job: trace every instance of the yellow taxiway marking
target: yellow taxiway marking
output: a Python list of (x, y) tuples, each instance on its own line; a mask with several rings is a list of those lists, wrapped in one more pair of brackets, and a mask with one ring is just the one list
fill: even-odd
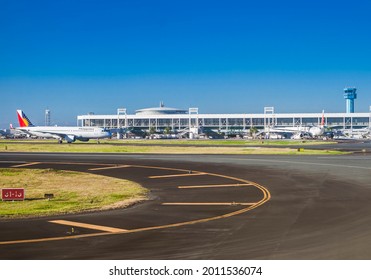
[(40, 162), (34, 162), (30, 163), (26, 163), (12, 166), (13, 168), (20, 167), (30, 166), (40, 164)]
[(84, 223), (75, 222), (71, 221), (61, 220), (53, 220), (48, 222), (58, 224), (64, 225), (77, 227), (91, 229), (96, 230), (113, 233), (125, 232), (126, 230), (118, 228), (109, 227), (96, 225)]
[(165, 167), (148, 166), (136, 165), (131, 165), (132, 167), (141, 168), (152, 169), (161, 170), (174, 171), (185, 172), (189, 172), (189, 170), (184, 169), (180, 169)]
[(202, 203), (194, 202), (196, 203), (190, 202), (177, 202), (173, 203), (162, 203), (162, 205), (171, 206), (233, 206), (238, 205), (249, 206), (257, 204), (255, 203), (234, 202), (214, 202)]
[(125, 168), (130, 167), (130, 165), (119, 165), (115, 166), (111, 166), (105, 167), (93, 168), (89, 169), (89, 171), (93, 171), (102, 170), (112, 169)]
[(181, 177), (194, 176), (207, 175), (207, 173), (199, 172), (195, 173), (191, 173), (181, 174), (163, 175), (155, 176), (149, 176), (150, 179), (167, 178), (177, 177)]
[[(208, 222), (231, 217), (245, 213), (257, 208), (268, 202), (271, 198), (271, 194), (265, 187), (254, 182), (230, 176), (212, 173), (203, 173), (200, 172), (196, 173), (191, 174), (206, 175), (213, 176), (221, 178), (228, 179), (246, 184), (250, 184), (259, 189), (263, 194), (263, 198), (259, 201), (255, 203), (245, 204), (248, 206), (236, 211), (230, 212), (222, 215), (199, 219), (164, 225), (148, 227), (126, 230), (121, 229), (120, 231), (112, 232), (103, 232), (97, 233), (76, 235), (34, 239), (21, 240), (5, 241), (0, 241), (0, 245), (9, 245), (31, 243), (45, 242), (78, 239), (83, 238), (100, 237), (112, 235), (128, 234), (133, 233), (149, 231), (156, 230), (165, 229)], [(131, 167), (165, 170), (169, 170), (182, 172), (186, 172), (189, 170), (182, 169), (178, 169), (162, 167), (150, 166), (131, 165)], [(72, 162), (69, 164), (94, 165), (107, 166), (107, 164), (78, 163)], [(62, 163), (56, 162), (52, 162), (55, 164), (60, 164)], [(108, 165), (112, 167), (112, 164)], [(62, 164), (66, 164), (65, 162)]]
[(231, 187), (249, 186), (253, 186), (253, 184), (250, 184), (244, 183), (242, 184), (228, 184), (212, 185), (208, 185), (184, 186), (178, 186), (179, 189), (188, 189), (205, 188), (214, 188)]

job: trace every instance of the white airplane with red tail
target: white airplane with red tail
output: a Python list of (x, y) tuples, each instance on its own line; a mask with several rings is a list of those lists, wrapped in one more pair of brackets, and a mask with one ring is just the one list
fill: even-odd
[(111, 133), (107, 130), (102, 128), (96, 127), (85, 127), (63, 126), (34, 126), (28, 117), (24, 113), (22, 110), (17, 110), (18, 119), (20, 127), (14, 128), (17, 130), (25, 133), (31, 135), (44, 138), (53, 138), (58, 139), (59, 143), (62, 143), (63, 139), (69, 143), (75, 142), (76, 140), (83, 141), (88, 141), (91, 139), (98, 139), (107, 138), (111, 137)]

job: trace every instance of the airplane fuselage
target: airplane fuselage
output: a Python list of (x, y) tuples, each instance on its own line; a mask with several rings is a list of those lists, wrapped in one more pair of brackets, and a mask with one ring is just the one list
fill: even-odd
[(107, 138), (111, 136), (110, 132), (103, 129), (104, 128), (84, 127), (69, 127), (47, 126), (35, 126), (33, 127), (20, 127), (16, 129), (28, 134), (33, 135), (39, 137), (49, 138), (53, 138), (61, 140), (64, 139), (68, 142), (73, 142), (77, 140), (83, 141), (87, 141), (90, 139), (98, 139)]
[(46, 138), (57, 138), (61, 144), (63, 139), (69, 143), (73, 142), (77, 140), (84, 141), (89, 141), (89, 139), (96, 139), (107, 138), (111, 136), (110, 132), (102, 128), (96, 127), (85, 127), (63, 126), (34, 126), (28, 117), (24, 113), (22, 110), (17, 110), (17, 114), (20, 127), (15, 129), (29, 135)]
[(270, 128), (269, 132), (274, 132), (293, 133), (307, 133), (314, 138), (323, 135), (325, 131), (325, 128), (322, 126), (315, 126), (311, 127), (276, 127)]

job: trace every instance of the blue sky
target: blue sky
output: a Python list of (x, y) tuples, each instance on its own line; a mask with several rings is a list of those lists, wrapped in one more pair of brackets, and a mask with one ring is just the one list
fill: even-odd
[(345, 86), (356, 86), (359, 94), (356, 103), (356, 112), (367, 112), (371, 103), (371, 1), (284, 1), (192, 1), (135, 0), (131, 1), (85, 1), (81, 0), (45, 1), (0, 0), (0, 128), (5, 128), (11, 123), (17, 124), (15, 110), (21, 107), (33, 122), (42, 125), (44, 121), (44, 109), (49, 108), (52, 113), (52, 123), (59, 124), (76, 124), (76, 115), (91, 112), (98, 114), (114, 114), (119, 107), (126, 107), (132, 114), (136, 109), (158, 105), (161, 100), (168, 106), (184, 108), (199, 107), (200, 113), (262, 113), (264, 106), (274, 106), (277, 112), (344, 112), (346, 107), (341, 93)]

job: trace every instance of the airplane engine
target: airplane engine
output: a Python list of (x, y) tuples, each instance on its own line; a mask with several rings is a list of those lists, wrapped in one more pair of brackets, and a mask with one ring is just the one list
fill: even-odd
[(66, 135), (65, 138), (65, 140), (69, 143), (75, 142), (76, 141), (76, 137), (73, 135)]

